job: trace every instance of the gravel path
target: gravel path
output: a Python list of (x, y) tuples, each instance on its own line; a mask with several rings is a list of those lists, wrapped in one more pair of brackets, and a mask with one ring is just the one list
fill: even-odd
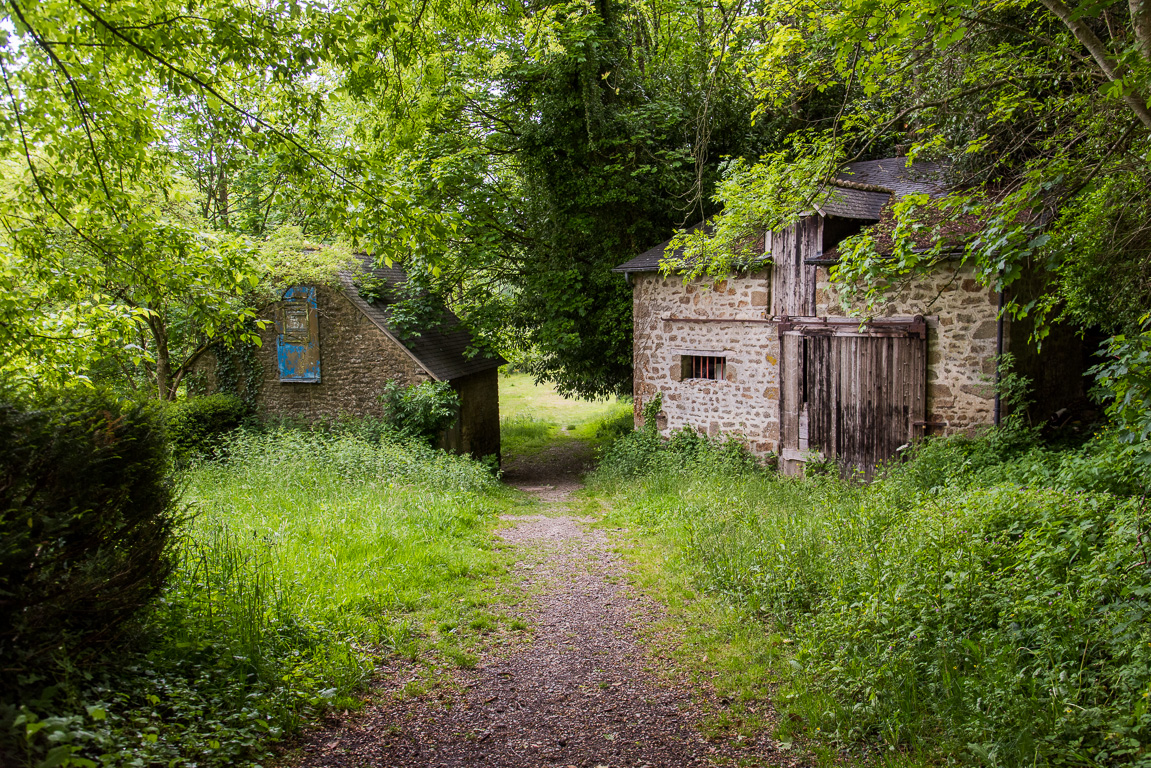
[[(635, 628), (659, 620), (659, 608), (626, 586), (626, 566), (612, 550), (607, 534), (566, 513), (564, 501), (576, 484), (571, 476), (556, 475), (552, 484), (524, 486), (546, 502), (548, 514), (510, 518), (499, 534), (516, 549), (516, 569), (530, 597), (516, 610), (532, 631), (522, 641), (502, 649), (473, 669), (454, 672), (455, 684), (426, 697), (395, 697), (346, 725), (313, 734), (303, 746), (301, 766), (424, 766), (481, 767), (576, 766), (590, 768), (706, 766), (716, 764), (759, 766), (792, 765), (791, 759), (774, 751), (766, 735), (753, 745), (705, 741), (696, 726), (702, 715), (692, 691), (680, 677), (645, 654)], [(403, 674), (392, 674), (387, 687), (402, 687)]]

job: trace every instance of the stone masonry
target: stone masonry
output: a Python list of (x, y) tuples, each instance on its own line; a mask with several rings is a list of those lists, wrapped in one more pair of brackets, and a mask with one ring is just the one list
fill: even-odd
[(319, 383), (280, 382), (277, 361), (277, 335), (274, 308), (269, 308), (261, 317), (270, 323), (261, 333), (261, 345), (257, 355), (263, 374), (257, 397), (257, 408), (264, 415), (302, 417), (309, 420), (347, 416), (383, 415), (377, 398), (387, 380), (395, 380), (406, 387), (432, 378), (406, 350), (386, 335), (337, 288), (322, 286), (317, 289), (321, 378)]
[[(892, 296), (889, 303), (876, 316), (923, 315), (928, 325), (927, 421), (933, 423), (927, 434), (973, 433), (978, 427), (994, 424), (995, 376), (999, 295), (996, 291), (978, 283), (971, 267), (954, 263), (940, 266), (931, 274), (916, 280)], [(828, 269), (820, 266), (817, 270), (816, 306), (819, 316), (846, 316), (837, 287), (831, 282)], [(1004, 351), (1011, 352), (1010, 323), (1005, 318)]]
[[(734, 276), (714, 284), (700, 280), (685, 284), (681, 278), (653, 273), (633, 273), (635, 408), (637, 425), (641, 420), (642, 406), (659, 392), (664, 393), (660, 429), (665, 435), (686, 425), (713, 435), (722, 432), (738, 436), (759, 454), (779, 450), (779, 341), (775, 325), (765, 321), (771, 304), (771, 273), (765, 270)], [(970, 268), (946, 264), (893, 296), (882, 316), (924, 315), (928, 323), (927, 421), (934, 423), (927, 432), (937, 434), (968, 433), (993, 422), (998, 293), (977, 283)], [(680, 363), (682, 355), (724, 356), (727, 361), (726, 380), (682, 379)], [(847, 317), (825, 267), (817, 271), (816, 302), (818, 316)], [(1010, 328), (1005, 329), (1005, 351), (1009, 351)]]
[[(737, 435), (758, 453), (777, 450), (779, 437), (778, 338), (774, 326), (762, 322), (770, 301), (770, 273), (762, 271), (737, 276), (712, 284), (701, 280), (686, 284), (678, 277), (647, 273), (634, 273), (634, 391), (637, 425), (641, 419), (642, 406), (659, 392), (664, 393), (660, 428), (665, 434), (687, 425), (715, 435), (721, 432)], [(680, 372), (683, 354), (726, 357), (726, 380), (683, 379)], [(704, 318), (743, 319), (750, 322), (698, 322)]]

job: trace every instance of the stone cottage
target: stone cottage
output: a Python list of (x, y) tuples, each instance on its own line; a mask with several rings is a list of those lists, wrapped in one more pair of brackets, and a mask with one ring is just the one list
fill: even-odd
[(918, 436), (970, 432), (999, 421), (1002, 407), (996, 394), (997, 355), (1012, 352), (1020, 372), (1033, 378), (1042, 417), (1083, 395), (1082, 353), (1074, 336), (1055, 333), (1044, 344), (1042, 357), (1028, 344), (1029, 326), (1000, 317), (1001, 296), (978, 283), (971, 268), (961, 264), (958, 256), (893, 294), (882, 314), (865, 322), (844, 308), (829, 275), (838, 242), (880, 221), (890, 202), (909, 193), (944, 194), (939, 167), (909, 166), (904, 157), (850, 164), (829, 184), (828, 193), (812, 212), (784, 230), (763, 234), (757, 250), (764, 255), (747, 269), (718, 282), (659, 273), (667, 241), (616, 267), (633, 286), (634, 334), (634, 393), (637, 422), (646, 403), (659, 392), (664, 396), (659, 426), (664, 433), (687, 426), (715, 435), (721, 432), (739, 435), (756, 453), (778, 453), (782, 470), (795, 475), (812, 456), (832, 457), (869, 475)]
[[(474, 341), (452, 312), (445, 309), (437, 322), (414, 333), (402, 333), (393, 321), (388, 299), (408, 278), (399, 267), (375, 267), (367, 255), (359, 255), (363, 271), (341, 273), (338, 286), (302, 285), (287, 287), (280, 301), (267, 308), (260, 317), (269, 322), (260, 334), (262, 343), (256, 353), (259, 375), (255, 388), (255, 405), (261, 415), (299, 417), (309, 420), (347, 416), (379, 416), (383, 412), (377, 398), (388, 380), (407, 386), (430, 380), (449, 382), (461, 399), (461, 413), (456, 425), (443, 436), (441, 447), (479, 457), (500, 454), (498, 369), (505, 361), (497, 355), (468, 353)], [(358, 285), (374, 284), (373, 294), (362, 295)]]

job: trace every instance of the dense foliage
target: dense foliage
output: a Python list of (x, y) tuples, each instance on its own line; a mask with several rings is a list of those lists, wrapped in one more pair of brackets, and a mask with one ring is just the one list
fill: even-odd
[(225, 436), (240, 426), (249, 414), (248, 408), (238, 396), (227, 394), (215, 394), (190, 398), (170, 405), (165, 411), (165, 425), (168, 439), (177, 461), (181, 463), (200, 455), (211, 457), (219, 452), (225, 444)]
[(415, 268), (434, 270), (433, 286), (482, 338), (565, 392), (597, 397), (628, 390), (631, 365), (629, 288), (611, 269), (669, 236), (674, 226), (698, 222), (715, 208), (707, 198), (725, 154), (756, 156), (780, 134), (778, 123), (796, 119), (803, 109), (753, 126), (748, 92), (738, 71), (713, 65), (711, 46), (732, 34), (725, 8), (682, 4), (679, 0), (600, 1), (504, 8), (484, 7), (470, 26), (445, 18), (446, 8), (431, 9), (440, 24), (436, 45), (393, 61), (418, 99), (397, 105), (388, 93), (365, 119), (395, 140), (380, 150), (393, 157), (414, 203), (445, 216), (444, 238), (428, 242), (408, 259)]
[[(839, 244), (832, 276), (856, 312), (881, 312), (892, 290), (956, 257), (984, 284), (1006, 293), (1006, 312), (1034, 323), (1034, 335), (1040, 342), (1058, 319), (1082, 330), (1134, 336), (1151, 300), (1151, 238), (1146, 207), (1151, 196), (1151, 6), (1143, 2), (994, 2), (982, 0), (841, 0), (834, 2), (767, 3), (736, 10), (744, 44), (731, 60), (749, 75), (761, 110), (778, 109), (818, 93), (837, 92), (840, 103), (833, 120), (804, 126), (758, 162), (733, 162), (715, 197), (725, 206), (712, 238), (701, 232), (684, 233), (676, 241), (687, 250), (677, 266), (695, 274), (724, 275), (744, 257), (749, 233), (788, 224), (829, 193), (827, 181), (849, 161), (902, 155), (926, 165), (950, 190), (942, 200), (911, 194), (895, 205), (882, 225)], [(1128, 344), (1110, 347), (1120, 358), (1112, 373), (1127, 367)], [(1140, 388), (1118, 382), (1124, 393)]]
[(316, 431), (291, 429), (235, 434), (228, 443), (226, 462), (202, 462), (186, 476), (188, 501), (196, 516), (180, 528), (172, 575), (161, 602), (143, 616), (143, 628), (101, 665), (83, 672), (67, 658), (38, 658), (37, 673), (0, 695), (0, 760), (6, 765), (37, 765), (47, 756), (81, 765), (189, 764), (227, 766), (261, 764), (275, 743), (326, 707), (357, 708), (354, 694), (367, 683), (379, 654), (412, 656), (434, 645), (449, 662), (473, 665), (476, 636), (496, 626), (475, 577), (493, 575), (501, 557), (489, 549), (486, 524), (505, 503), (490, 473), (477, 463), (414, 444), (361, 438), (353, 426)]
[(1001, 429), (978, 439), (954, 438), (927, 442), (915, 457), (868, 488), (825, 477), (801, 482), (721, 459), (732, 450), (703, 440), (653, 443), (649, 434), (622, 440), (608, 452), (592, 483), (616, 504), (611, 518), (663, 537), (686, 556), (700, 586), (723, 596), (792, 644), (791, 671), (778, 700), (793, 711), (788, 727), (865, 749), (876, 740), (926, 756), (983, 765), (1144, 764), (1151, 744), (1151, 644), (1146, 494), (1151, 475), (1111, 436), (1070, 452), (1043, 449), (1026, 433)]
[(361, 46), (369, 37), (386, 45), (396, 16), (368, 3), (361, 8), (277, 1), (256, 7), (215, 0), (131, 3), (22, 0), (5, 4), (0, 32), (0, 131), (0, 282), (6, 321), (0, 328), (0, 375), (31, 388), (99, 379), (126, 386), (150, 385), (161, 398), (174, 399), (184, 374), (212, 342), (255, 341), (252, 319), (263, 295), (258, 290), (270, 266), (255, 242), (287, 225), (302, 227), (315, 238), (329, 237), (336, 229), (348, 239), (403, 250), (426, 233), (361, 147), (340, 138), (340, 104), (323, 96), (369, 54)]
[(458, 420), (460, 412), (460, 400), (458, 394), (447, 381), (427, 381), (406, 387), (389, 380), (380, 396), (385, 419), (399, 435), (434, 444), (444, 430), (450, 429)]
[(169, 540), (179, 519), (160, 414), (153, 407), (121, 402), (107, 392), (91, 391), (66, 398), (56, 397), (34, 405), (0, 403), (0, 431), (5, 436), (0, 451), (0, 681), (5, 687), (30, 674), (50, 652), (85, 659), (121, 636), (125, 624), (158, 595), (172, 567)]

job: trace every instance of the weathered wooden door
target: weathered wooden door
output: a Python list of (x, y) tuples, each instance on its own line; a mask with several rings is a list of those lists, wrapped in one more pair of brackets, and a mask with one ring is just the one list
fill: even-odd
[(276, 315), (277, 337), (277, 359), (280, 382), (319, 383), (321, 379), (318, 314), (315, 287), (297, 286), (285, 291)]
[(784, 321), (780, 326), (782, 355), (780, 396), (782, 469), (788, 473), (798, 473), (803, 462), (813, 452), (835, 459), (845, 471), (860, 470), (869, 480), (877, 466), (895, 456), (899, 448), (919, 436), (925, 419), (926, 387), (926, 325), (922, 318), (881, 318), (862, 326), (856, 318), (803, 318)]

